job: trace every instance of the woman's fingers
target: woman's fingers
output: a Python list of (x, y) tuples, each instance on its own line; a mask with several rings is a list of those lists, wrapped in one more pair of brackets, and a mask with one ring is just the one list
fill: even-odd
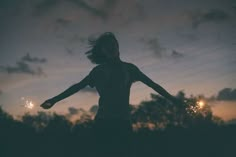
[(44, 102), (41, 106), (42, 108), (47, 109), (51, 108), (52, 106), (52, 104), (48, 102)]

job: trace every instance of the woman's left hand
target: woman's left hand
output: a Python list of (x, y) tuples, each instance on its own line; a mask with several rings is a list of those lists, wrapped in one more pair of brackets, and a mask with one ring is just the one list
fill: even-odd
[(53, 105), (54, 107), (55, 101), (53, 99), (49, 99), (47, 100), (39, 106), (41, 106), (41, 107), (45, 109), (50, 109)]

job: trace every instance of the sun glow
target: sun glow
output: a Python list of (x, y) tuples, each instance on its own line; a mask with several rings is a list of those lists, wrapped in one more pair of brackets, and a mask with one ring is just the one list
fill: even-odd
[(203, 100), (199, 100), (198, 102), (197, 100), (197, 105), (198, 105), (200, 109), (204, 107), (205, 106), (205, 102)]

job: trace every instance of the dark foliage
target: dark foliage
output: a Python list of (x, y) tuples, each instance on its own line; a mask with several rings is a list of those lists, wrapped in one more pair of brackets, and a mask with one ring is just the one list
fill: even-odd
[[(197, 105), (197, 97), (185, 98), (184, 93), (179, 93), (177, 96), (187, 103), (180, 105), (172, 104), (158, 95), (151, 94), (151, 100), (142, 102), (139, 106), (131, 106), (132, 120), (134, 130), (130, 138), (131, 140), (127, 156), (132, 157), (156, 156), (165, 157), (172, 157), (176, 156), (187, 157), (210, 157), (235, 156), (236, 154), (234, 149), (236, 144), (236, 125), (226, 125), (218, 118), (213, 116), (209, 106), (206, 105), (200, 108)], [(65, 116), (54, 114), (47, 114), (41, 111), (36, 115), (31, 115), (27, 114), (23, 116), (21, 120), (14, 120), (10, 115), (0, 108), (0, 157), (14, 157), (18, 156), (27, 157), (39, 157), (43, 156), (58, 157), (65, 157), (80, 156), (82, 157), (97, 156), (99, 146), (95, 139), (93, 132), (93, 121), (89, 115), (83, 117), (73, 125)], [(106, 156), (119, 156), (114, 153)]]

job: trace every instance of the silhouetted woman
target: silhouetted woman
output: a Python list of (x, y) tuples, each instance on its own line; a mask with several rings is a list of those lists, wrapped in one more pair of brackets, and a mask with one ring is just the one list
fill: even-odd
[(73, 85), (66, 90), (60, 94), (50, 99), (45, 101), (41, 106), (42, 108), (47, 109), (51, 108), (54, 104), (77, 92), (87, 86), (95, 87), (100, 96), (99, 103), (99, 108), (95, 118), (95, 131), (97, 136), (96, 139), (102, 146), (100, 149), (104, 149), (102, 147), (106, 147), (103, 151), (109, 151), (113, 145), (119, 147), (118, 150), (122, 150), (125, 146), (130, 135), (131, 130), (129, 102), (130, 90), (132, 83), (138, 81), (142, 82), (153, 89), (164, 97), (172, 101), (176, 101), (176, 98), (171, 95), (164, 89), (159, 85), (152, 81), (152, 80), (139, 70), (139, 68), (133, 64), (122, 61), (119, 56), (119, 45), (117, 40), (113, 33), (107, 31), (95, 40), (90, 40), (89, 43), (91, 45), (91, 49), (86, 53), (88, 58), (90, 59), (92, 63), (98, 64), (83, 80), (78, 83)]

